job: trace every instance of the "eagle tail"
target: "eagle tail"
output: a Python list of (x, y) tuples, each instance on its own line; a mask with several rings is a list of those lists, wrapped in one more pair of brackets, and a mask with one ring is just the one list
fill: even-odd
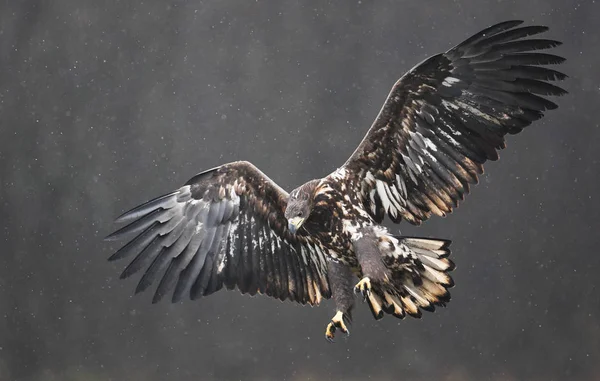
[(451, 254), (449, 248), (451, 241), (447, 240), (415, 237), (403, 237), (397, 236), (387, 242), (386, 248), (393, 248), (384, 255), (384, 262), (391, 274), (386, 282), (374, 284), (368, 299), (369, 305), (375, 319), (381, 319), (387, 313), (401, 319), (408, 315), (417, 318), (421, 318), (421, 309), (433, 312), (436, 306), (445, 306), (450, 300), (449, 288), (453, 287), (453, 280), (448, 273), (454, 269), (454, 263), (447, 257)]

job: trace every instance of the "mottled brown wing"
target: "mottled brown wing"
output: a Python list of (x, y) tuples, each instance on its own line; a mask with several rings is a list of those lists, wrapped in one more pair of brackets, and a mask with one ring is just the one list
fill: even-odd
[(360, 184), (359, 192), (368, 210), (378, 222), (387, 214), (395, 223), (403, 219), (417, 225), (434, 214), (442, 216), (452, 211), (469, 191), (469, 184), (477, 183), (484, 161), (498, 159), (497, 150), (505, 148), (504, 136), (508, 133), (515, 134), (542, 116), (544, 111), (558, 107), (542, 96), (565, 94), (564, 90), (547, 82), (566, 78), (564, 74), (539, 65), (563, 63), (564, 58), (535, 51), (551, 48), (561, 44), (557, 41), (527, 37), (541, 33), (549, 28), (542, 26), (517, 27), (522, 21), (508, 21), (488, 28), (446, 52), (432, 57), (419, 64), (396, 82), (376, 120), (359, 146), (342, 169), (347, 177)]
[(176, 191), (150, 201), (123, 214), (117, 221), (130, 223), (109, 236), (108, 240), (136, 236), (112, 256), (110, 261), (136, 255), (120, 277), (125, 278), (145, 268), (145, 272), (137, 286), (136, 293), (141, 292), (160, 279), (153, 299), (155, 303), (174, 288), (172, 299), (175, 303), (188, 293), (192, 299), (211, 294), (224, 286), (254, 295), (258, 292), (283, 300), (287, 299), (301, 303), (314, 305), (331, 295), (328, 282), (325, 256), (318, 243), (300, 233), (296, 235), (290, 234), (284, 214), (288, 194), (249, 162), (233, 162), (199, 174)]

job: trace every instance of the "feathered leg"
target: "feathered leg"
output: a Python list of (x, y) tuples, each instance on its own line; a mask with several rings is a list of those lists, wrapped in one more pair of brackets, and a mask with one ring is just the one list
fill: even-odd
[(390, 278), (390, 272), (384, 263), (382, 257), (378, 244), (378, 238), (371, 228), (364, 228), (360, 230), (361, 237), (353, 242), (355, 252), (363, 274), (363, 278), (355, 287), (355, 292), (362, 292), (365, 299), (370, 294), (371, 282), (375, 282), (382, 283)]
[(329, 260), (328, 265), (328, 274), (330, 285), (332, 289), (332, 295), (336, 305), (336, 313), (326, 328), (326, 339), (332, 343), (336, 329), (340, 329), (344, 333), (349, 334), (348, 325), (351, 320), (351, 311), (354, 305), (354, 296), (352, 291), (352, 287), (355, 277), (349, 266)]
[(433, 311), (436, 305), (444, 306), (450, 299), (448, 289), (454, 284), (448, 273), (455, 267), (448, 257), (450, 241), (440, 239), (396, 236), (390, 235), (384, 227), (373, 228), (364, 228), (355, 235), (354, 249), (364, 277), (355, 287), (355, 291), (363, 294), (375, 319), (382, 319), (385, 312), (393, 315), (398, 318), (402, 318), (407, 314), (414, 317), (421, 317), (421, 310)]
[(360, 230), (360, 237), (353, 242), (355, 252), (362, 271), (363, 277), (354, 288), (355, 293), (361, 293), (364, 299), (369, 301), (369, 305), (375, 318), (378, 319), (383, 316), (382, 303), (380, 296), (373, 294), (372, 291), (373, 284), (383, 285), (389, 282), (391, 273), (383, 261), (379, 245), (379, 240), (372, 228), (368, 227)]

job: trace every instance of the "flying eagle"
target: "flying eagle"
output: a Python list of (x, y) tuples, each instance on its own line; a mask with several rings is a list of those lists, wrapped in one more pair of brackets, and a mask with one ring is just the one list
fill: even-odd
[(356, 291), (363, 296), (376, 320), (388, 313), (400, 319), (407, 315), (420, 318), (422, 310), (433, 311), (435, 306), (443, 306), (451, 299), (448, 290), (454, 282), (448, 273), (453, 269), (448, 240), (399, 236), (380, 225), (386, 216), (396, 223), (405, 220), (417, 226), (433, 215), (444, 216), (452, 211), (469, 191), (470, 184), (476, 184), (486, 161), (498, 159), (498, 150), (505, 148), (504, 135), (517, 133), (557, 105), (543, 97), (561, 95), (567, 92), (548, 82), (565, 79), (566, 75), (542, 66), (561, 63), (565, 60), (559, 56), (538, 52), (561, 45), (558, 41), (530, 37), (549, 30), (544, 26), (520, 26), (523, 21), (508, 21), (487, 28), (444, 53), (436, 55), (417, 65), (396, 82), (377, 117), (361, 143), (344, 165), (325, 177), (309, 181), (288, 194), (251, 163), (243, 161), (228, 163), (198, 174), (177, 190), (147, 202), (119, 216), (117, 223), (129, 223), (106, 238), (111, 240), (129, 236), (130, 241), (109, 258), (115, 260), (135, 255), (120, 277), (126, 278), (144, 268), (144, 273), (136, 288), (137, 294), (159, 280), (153, 299), (155, 303), (172, 291), (172, 301), (177, 302), (187, 295), (193, 300), (211, 294), (225, 287), (253, 295), (260, 293), (279, 299), (314, 305), (332, 296), (336, 305), (336, 314), (326, 328), (326, 338), (332, 340), (337, 328), (347, 334)]

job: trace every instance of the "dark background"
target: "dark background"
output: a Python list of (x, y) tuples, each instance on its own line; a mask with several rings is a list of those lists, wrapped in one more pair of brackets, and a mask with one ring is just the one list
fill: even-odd
[[(599, 4), (564, 0), (494, 1), (468, 0), (442, 1), (100, 1), (96, 0), (2, 1), (0, 12), (0, 381), (201, 380), (600, 380), (599, 224), (600, 210), (598, 148), (600, 144), (598, 117), (600, 103)], [(571, 76), (563, 85), (571, 93), (557, 101), (561, 106), (518, 136), (511, 136), (499, 162), (486, 165), (486, 174), (462, 207), (446, 219), (434, 218), (420, 228), (400, 224), (402, 232), (453, 239), (456, 285), (450, 305), (420, 319), (374, 321), (365, 305), (358, 305), (350, 339), (331, 345), (324, 340), (324, 328), (334, 312), (329, 300), (317, 309), (224, 291), (197, 302), (150, 304), (150, 294), (131, 297), (137, 280), (118, 281), (124, 263), (109, 263), (105, 260), (117, 246), (102, 241), (118, 214), (148, 199), (175, 189), (197, 172), (232, 160), (249, 159), (288, 191), (311, 178), (325, 176), (346, 160), (367, 130), (396, 79), (422, 59), (445, 50), (490, 24), (514, 18), (552, 26), (547, 36), (565, 42), (556, 52), (569, 59), (560, 69)]]

